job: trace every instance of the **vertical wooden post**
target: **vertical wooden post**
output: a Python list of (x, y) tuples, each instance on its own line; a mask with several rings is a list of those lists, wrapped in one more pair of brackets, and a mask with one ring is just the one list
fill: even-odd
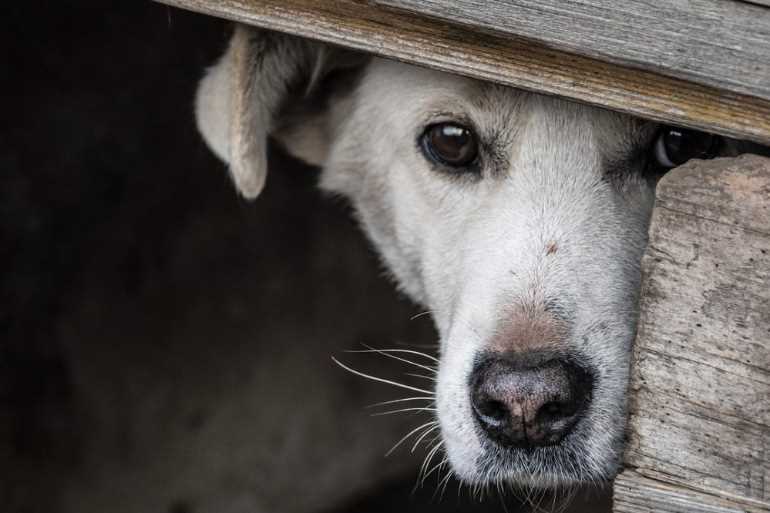
[(634, 353), (630, 394), (629, 440), (625, 457), (627, 468), (615, 481), (614, 510), (619, 513), (656, 512), (770, 512), (770, 159), (747, 155), (738, 158), (691, 162), (666, 176), (659, 184), (648, 249), (643, 261), (643, 281), (639, 327)]

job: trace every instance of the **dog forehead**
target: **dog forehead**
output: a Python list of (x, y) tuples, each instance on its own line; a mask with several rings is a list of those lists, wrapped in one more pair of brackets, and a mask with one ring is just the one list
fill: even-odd
[(441, 96), (455, 96), (460, 98), (465, 96), (467, 90), (475, 87), (478, 81), (466, 77), (386, 59), (377, 58), (372, 60), (369, 65), (362, 84), (362, 89), (367, 96), (389, 99), (394, 98), (411, 101), (421, 98)]
[(382, 120), (393, 120), (403, 123), (423, 123), (434, 117), (450, 118), (454, 117), (471, 123), (481, 129), (501, 127), (519, 119), (517, 112), (521, 104), (521, 98), (526, 97), (527, 93), (511, 88), (461, 76), (384, 59), (375, 59), (369, 65), (360, 86), (358, 93), (358, 108), (373, 114), (375, 110)]
[(382, 114), (405, 121), (405, 117), (423, 116), (429, 114), (455, 114), (468, 116), (485, 130), (510, 129), (514, 125), (517, 130), (536, 130), (545, 136), (564, 141), (566, 137), (581, 139), (591, 138), (600, 146), (611, 152), (637, 144), (649, 135), (652, 124), (631, 116), (592, 106), (537, 93), (528, 92), (506, 86), (385, 59), (374, 59), (368, 67), (360, 88), (361, 105), (368, 109), (378, 106), (384, 110)]

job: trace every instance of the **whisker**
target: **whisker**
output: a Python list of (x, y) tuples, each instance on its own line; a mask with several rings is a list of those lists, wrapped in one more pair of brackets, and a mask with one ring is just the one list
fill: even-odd
[(397, 356), (391, 353), (401, 353), (414, 354), (430, 358), (438, 364), (438, 360), (426, 354), (415, 351), (403, 349), (390, 349), (384, 350), (372, 348), (365, 345), (368, 348), (364, 350), (347, 350), (346, 353), (374, 353), (409, 364), (431, 372), (436, 373), (436, 369), (428, 365), (422, 364)]
[(366, 406), (366, 408), (371, 408), (393, 404), (398, 403), (410, 401), (422, 400), (426, 400), (433, 401), (435, 397), (429, 396), (424, 397), (420, 396), (415, 397), (411, 397), (393, 400), (390, 400), (376, 403)]
[[(417, 351), (413, 349), (395, 348), (375, 348), (366, 344), (361, 344), (366, 348), (373, 351), (378, 351), (384, 353), (394, 353), (411, 354), (425, 358), (435, 362), (435, 363), (439, 363), (439, 359), (432, 355), (421, 351)], [(436, 347), (435, 345), (425, 347)], [(411, 347), (417, 347), (416, 345)]]
[(533, 507), (535, 513), (547, 513), (542, 507), (543, 500), (545, 499), (545, 490), (538, 490), (535, 495), (536, 499), (536, 503), (534, 502), (531, 503)]
[(414, 411), (412, 412), (421, 411), (427, 411), (431, 412), (436, 411), (436, 408), (424, 407), (415, 407), (413, 408), (406, 408), (382, 412), (372, 413), (371, 416), (381, 416), (394, 414), (403, 412), (407, 412)]
[(421, 479), (419, 477), (429, 467), (432, 460), (436, 453), (442, 448), (444, 443), (443, 441), (439, 441), (439, 442), (435, 444), (427, 454), (420, 468), (418, 475), (418, 481), (421, 487), (424, 483), (425, 477)]
[(424, 474), (419, 482), (420, 486), (424, 485), (424, 481), (434, 472), (442, 468), (443, 466), (448, 464), (448, 457), (445, 456), (440, 462), (435, 465), (428, 471)]
[(432, 314), (432, 311), (431, 310), (427, 310), (419, 313), (411, 317), (410, 320), (411, 321), (415, 320), (426, 315), (428, 315)]
[(395, 451), (398, 447), (415, 433), (424, 428), (438, 424), (438, 421), (434, 420), (426, 423), (412, 430), (399, 440), (385, 455), (387, 457)]
[(509, 513), (505, 499), (505, 495), (502, 481), (498, 477), (495, 481), (497, 493), (500, 503), (504, 513)]
[(425, 394), (434, 395), (432, 391), (410, 386), (397, 382), (369, 375), (351, 368), (343, 364), (333, 356), (331, 358), (337, 365), (351, 373), (370, 380), (387, 384), (401, 388)]
[[(422, 344), (412, 343), (408, 343), (396, 342), (397, 345), (407, 347), (416, 348), (420, 348), (429, 350), (434, 351), (438, 351), (440, 344), (438, 343)], [(427, 357), (429, 356), (424, 354), (422, 355)]]
[(420, 374), (412, 373), (405, 373), (406, 376), (414, 377), (419, 378), (426, 379), (435, 382), (437, 381), (435, 377), (433, 376), (428, 376)]
[(438, 487), (441, 491), (439, 500), (442, 500), (447, 488), (449, 481), (454, 474), (454, 473), (455, 472), (450, 469), (447, 473), (446, 477), (440, 482)]
[(414, 453), (414, 452), (419, 445), (422, 440), (429, 434), (439, 428), (439, 427), (438, 423), (436, 425), (425, 431), (416, 441), (412, 447), (410, 451), (410, 453)]
[(529, 506), (532, 511), (537, 511), (537, 507), (533, 501), (532, 494), (534, 493), (534, 489), (528, 482), (525, 485), (526, 494), (524, 498), (525, 504)]

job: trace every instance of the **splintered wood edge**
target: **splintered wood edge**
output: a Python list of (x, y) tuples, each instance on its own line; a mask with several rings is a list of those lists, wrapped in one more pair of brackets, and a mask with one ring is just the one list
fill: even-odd
[(305, 37), (419, 65), (532, 91), (558, 96), (661, 122), (673, 124), (770, 145), (770, 102), (759, 99), (619, 65), (558, 51), (521, 39), (499, 37), (382, 7), (372, 6), (358, 0), (331, 0), (320, 2), (312, 0), (159, 0), (163, 3), (231, 20)]

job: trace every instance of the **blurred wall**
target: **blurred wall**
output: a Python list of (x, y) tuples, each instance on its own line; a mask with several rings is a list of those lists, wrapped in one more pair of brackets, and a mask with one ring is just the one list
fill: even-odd
[(6, 461), (2, 502), (15, 511), (131, 512), (164, 511), (301, 511), (326, 507), (415, 466), (415, 458), (381, 456), (415, 421), (396, 416), (371, 419), (364, 405), (404, 395), (364, 382), (332, 365), (332, 353), (362, 366), (373, 362), (386, 375), (396, 369), (371, 358), (341, 353), (346, 349), (433, 340), (429, 319), (408, 321), (417, 310), (396, 296), (342, 202), (322, 198), (314, 189), (316, 171), (275, 152), (270, 158), (274, 171), (264, 197), (252, 204), (238, 199), (221, 165), (209, 154), (194, 129), (191, 105), (197, 78), (224, 46), (229, 30), (226, 23), (150, 3), (92, 4), (14, 8), (3, 47), (10, 56), (11, 81), (2, 83), (7, 103), (0, 147), (3, 279), (2, 284), (2, 430)]

